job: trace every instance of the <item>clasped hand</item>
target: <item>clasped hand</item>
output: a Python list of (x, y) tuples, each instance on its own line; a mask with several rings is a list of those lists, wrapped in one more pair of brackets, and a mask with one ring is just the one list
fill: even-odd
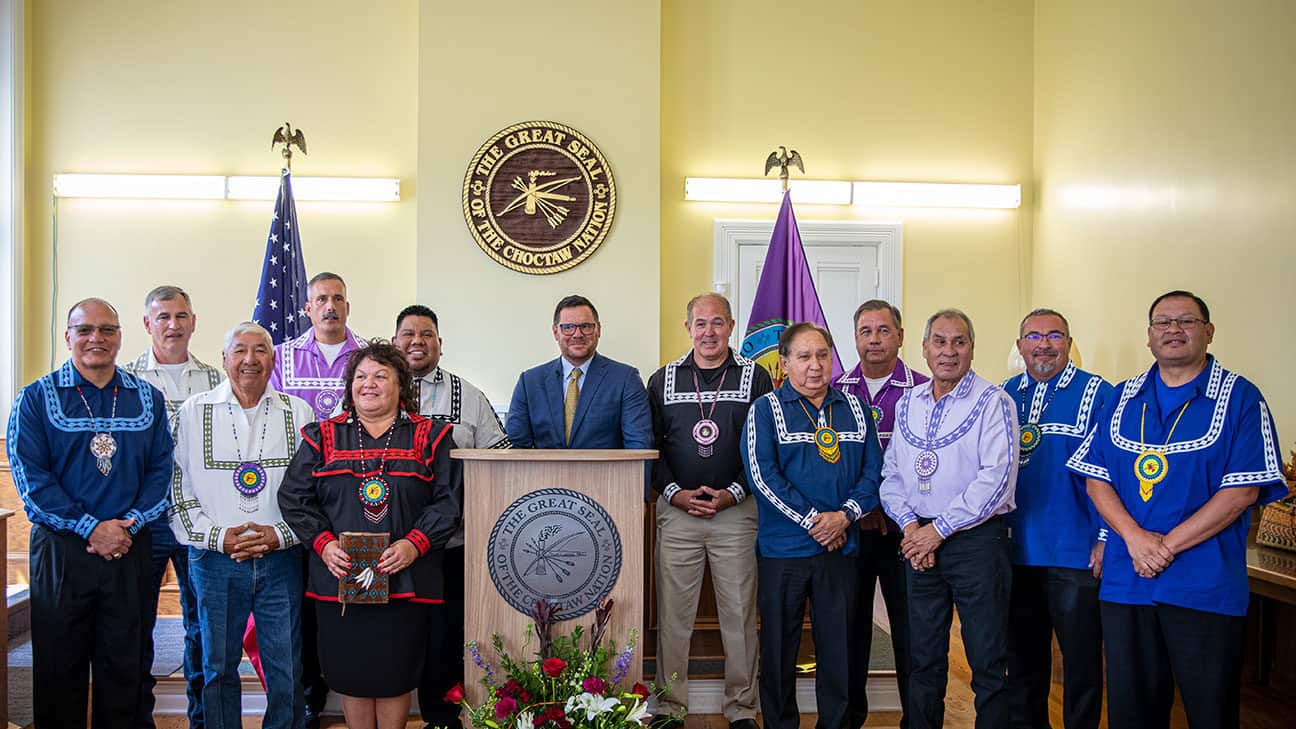
[(1175, 556), (1173, 551), (1164, 543), (1165, 535), (1140, 529), (1124, 537), (1135, 571), (1140, 577), (1153, 578), (1169, 567)]
[[(376, 571), (381, 573), (394, 574), (410, 566), (419, 555), (418, 549), (409, 540), (402, 538), (389, 545), (380, 556)], [(333, 576), (340, 580), (346, 577), (352, 565), (351, 559), (336, 540), (325, 545), (321, 552), (321, 557), (326, 567)]]
[(279, 541), (274, 528), (268, 525), (262, 525), (251, 522), (247, 522), (241, 525), (229, 528), (226, 532), (222, 550), (238, 563), (249, 559), (260, 558), (279, 548)]
[(842, 511), (822, 512), (812, 518), (812, 526), (810, 530), (810, 537), (830, 551), (838, 550), (845, 545), (847, 536), (846, 531), (851, 522), (848, 516)]
[(931, 523), (921, 527), (916, 522), (912, 522), (904, 528), (904, 536), (900, 546), (901, 552), (915, 570), (922, 571), (934, 567), (936, 559), (936, 552), (944, 540)]

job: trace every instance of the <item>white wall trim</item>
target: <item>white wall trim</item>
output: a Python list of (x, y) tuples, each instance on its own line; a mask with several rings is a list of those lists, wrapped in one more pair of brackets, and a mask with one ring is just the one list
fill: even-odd
[(4, 299), (0, 303), (0, 423), (7, 423), (9, 411), (22, 379), (22, 323), (24, 231), (23, 227), (24, 181), (24, 23), (25, 0), (0, 0), (0, 285)]
[[(897, 221), (798, 221), (797, 225), (804, 247), (823, 245), (871, 247), (877, 248), (878, 282), (878, 297), (902, 307), (903, 224)], [(768, 246), (773, 232), (775, 220), (734, 220), (716, 219), (714, 223), (713, 250), (713, 289), (727, 297), (737, 306), (739, 302), (733, 301), (734, 287), (739, 278), (740, 250), (742, 246)], [(735, 345), (741, 340), (742, 332), (734, 331)]]

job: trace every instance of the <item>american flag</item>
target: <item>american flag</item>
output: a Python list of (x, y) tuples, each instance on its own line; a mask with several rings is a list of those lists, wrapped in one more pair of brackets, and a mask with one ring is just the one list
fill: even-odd
[(295, 338), (310, 324), (304, 309), (307, 298), (307, 281), (289, 170), (282, 171), (280, 186), (266, 245), (264, 261), (252, 319), (269, 330), (275, 344)]

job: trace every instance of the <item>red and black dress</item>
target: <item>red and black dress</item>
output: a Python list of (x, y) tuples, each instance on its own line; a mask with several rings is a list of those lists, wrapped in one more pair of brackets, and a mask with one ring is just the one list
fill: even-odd
[[(396, 697), (414, 689), (422, 672), (427, 634), (435, 614), (429, 605), (441, 602), (443, 592), (442, 549), (458, 525), (462, 484), (459, 465), (450, 458), (452, 426), (444, 421), (401, 412), (390, 431), (373, 438), (350, 412), (302, 428), (303, 440), (287, 471), (278, 493), (283, 518), (303, 543), (313, 548), (306, 581), (306, 596), (314, 599), (318, 622), (318, 642), (321, 667), (330, 687), (345, 695), (364, 697)], [(392, 542), (407, 538), (421, 553), (411, 565), (390, 577), (390, 602), (380, 605), (348, 604), (344, 617), (337, 599), (338, 581), (328, 570), (320, 556), (324, 547), (342, 532), (390, 533)], [(361, 486), (377, 475), (386, 484), (386, 495), (379, 509)]]

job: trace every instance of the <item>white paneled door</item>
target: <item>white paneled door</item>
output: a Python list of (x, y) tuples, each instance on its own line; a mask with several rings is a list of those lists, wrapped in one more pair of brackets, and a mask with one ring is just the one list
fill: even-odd
[[(852, 316), (857, 306), (868, 299), (881, 298), (897, 304), (901, 303), (902, 226), (898, 223), (834, 222), (804, 221), (798, 226), (818, 295), (843, 366), (848, 370), (858, 361), (853, 342)], [(733, 345), (737, 349), (746, 327), (774, 225), (771, 221), (715, 221), (715, 289), (728, 296), (734, 308), (737, 321)]]

